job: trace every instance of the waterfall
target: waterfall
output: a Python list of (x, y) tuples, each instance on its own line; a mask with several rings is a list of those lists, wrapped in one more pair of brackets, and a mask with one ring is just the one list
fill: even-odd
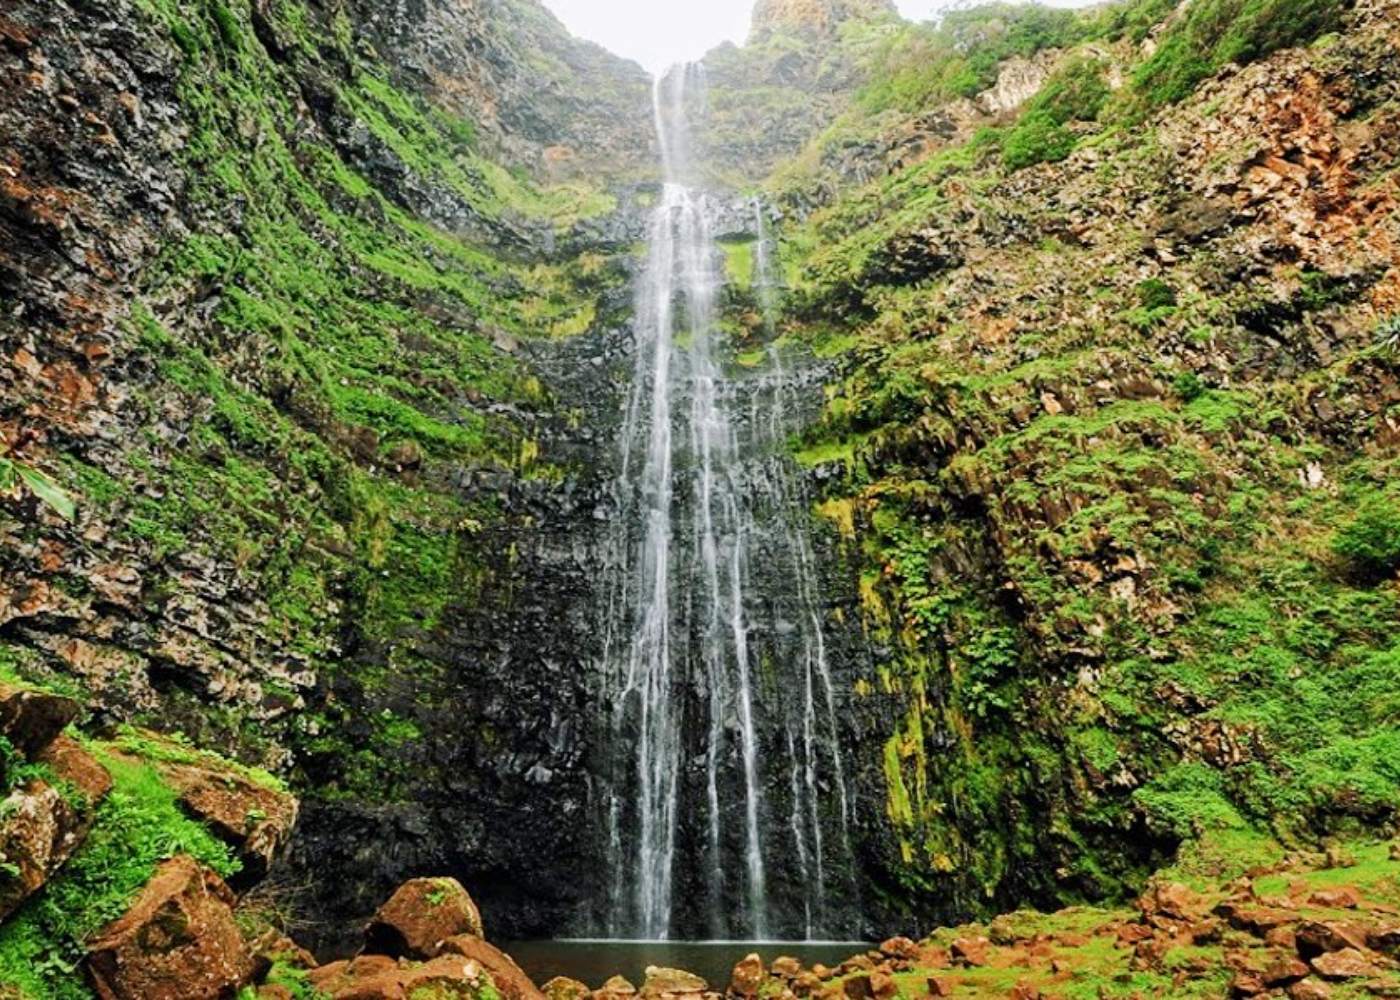
[[(636, 357), (622, 422), (616, 515), (611, 526), (603, 683), (611, 752), (605, 816), (612, 892), (606, 923), (610, 935), (664, 939), (678, 932), (765, 938), (773, 927), (808, 935), (826, 927), (826, 885), (832, 852), (822, 825), (839, 821), (844, 855), (849, 859), (847, 786), (837, 738), (835, 687), (825, 651), (815, 562), (808, 537), (808, 503), (785, 447), (792, 425), (791, 386), (776, 355), (773, 373), (758, 379), (728, 379), (717, 357), (723, 268), (713, 224), (721, 206), (702, 189), (690, 123), (705, 101), (703, 68), (678, 67), (656, 81), (653, 110), (665, 181), (650, 222), (647, 256), (636, 294)], [(775, 315), (777, 285), (771, 274), (771, 248), (761, 204), (756, 203), (755, 290), (769, 322)], [(755, 581), (775, 557), (792, 570), (756, 593)], [(772, 867), (781, 867), (787, 883), (775, 897)]]

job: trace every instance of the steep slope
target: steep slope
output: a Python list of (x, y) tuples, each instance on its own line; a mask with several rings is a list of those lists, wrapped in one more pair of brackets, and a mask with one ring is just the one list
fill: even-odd
[[(0, 290), (0, 429), (6, 446), (55, 477), (80, 503), (72, 524), (28, 498), (5, 503), (0, 515), (0, 667), (33, 677), (77, 680), (107, 719), (152, 722), (282, 771), (310, 790), (301, 865), (319, 867), (332, 843), (349, 844), (345, 882), (323, 885), (329, 908), (372, 909), (407, 868), (428, 864), (548, 875), (539, 857), (567, 860), (580, 833), (546, 819), (585, 793), (580, 776), (544, 790), (524, 781), (533, 766), (565, 774), (582, 752), (552, 730), (582, 688), (543, 704), (559, 664), (581, 655), (558, 626), (549, 588), (584, 570), (552, 545), (542, 523), (557, 506), (559, 474), (538, 458), (541, 427), (564, 423), (520, 344), (612, 325), (627, 308), (626, 277), (598, 223), (619, 209), (607, 180), (646, 170), (648, 83), (639, 69), (571, 41), (542, 9), (530, 3), (376, 5), (144, 0), (107, 5), (17, 3), (0, 16), (0, 57), (11, 85), (0, 98)], [(500, 922), (537, 920), (539, 903), (511, 899)], [(572, 157), (590, 179), (542, 187), (535, 177), (562, 177)], [(541, 548), (565, 564), (540, 570)]]
[(866, 755), (865, 788), (885, 798), (885, 828), (863, 838), (879, 893), (910, 921), (1130, 892), (1185, 841), (1231, 865), (1272, 856), (1276, 845), (1393, 829), (1400, 797), (1396, 703), (1400, 497), (1394, 488), (1400, 394), (1394, 334), (1400, 291), (1397, 249), (1398, 17), (1393, 2), (1251, 6), (1202, 2), (1154, 27), (1162, 9), (1145, 3), (1078, 16), (989, 7), (897, 44), (854, 110), (770, 185), (799, 221), (784, 233), (790, 284), (787, 333), (844, 353), (845, 378), (829, 388), (826, 419), (799, 452), (828, 485), (822, 511), (860, 566), (864, 621), (880, 662), (852, 708), (884, 755)]

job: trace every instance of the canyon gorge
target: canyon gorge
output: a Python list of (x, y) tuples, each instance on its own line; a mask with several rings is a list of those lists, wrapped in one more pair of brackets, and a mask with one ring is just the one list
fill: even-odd
[[(528, 974), (485, 941), (884, 941), (847, 961), (740, 964), (727, 986), (733, 998), (1388, 996), (1400, 994), (1400, 477), (1400, 9), (1393, 0), (1130, 0), (1077, 10), (993, 3), (910, 24), (885, 0), (759, 0), (749, 38), (658, 76), (571, 35), (534, 0), (2, 0), (0, 11), (0, 1000), (538, 999)], [(698, 999), (727, 984), (656, 969), (639, 996)], [(549, 1000), (628, 1000), (633, 986), (553, 980)]]

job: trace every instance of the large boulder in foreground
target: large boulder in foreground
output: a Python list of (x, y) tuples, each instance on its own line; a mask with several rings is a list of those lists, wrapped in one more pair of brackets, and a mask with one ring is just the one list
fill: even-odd
[(366, 930), (366, 952), (395, 958), (432, 959), (443, 953), (445, 941), (463, 936), (481, 938), (484, 934), (479, 910), (463, 886), (453, 878), (425, 878), (413, 880), (401, 886), (376, 914)]
[(192, 858), (181, 856), (163, 863), (125, 915), (102, 931), (90, 945), (86, 970), (100, 1000), (221, 1000), (231, 996), (252, 979), (256, 963), (233, 916), (234, 894), (217, 875), (201, 868)]
[(670, 968), (651, 966), (646, 969), (646, 975), (640, 996), (646, 1000), (661, 1000), (665, 998), (694, 997), (703, 994), (708, 990), (708, 983), (702, 978), (687, 971)]
[(313, 971), (308, 980), (318, 996), (334, 1000), (418, 1000), (423, 997), (432, 1000), (475, 1000), (490, 981), (479, 964), (459, 956), (445, 955), (424, 963), (414, 963), (376, 955), (367, 955), (345, 962), (338, 962)]
[(241, 890), (265, 879), (275, 859), (288, 844), (299, 814), (299, 803), (294, 797), (242, 768), (152, 732), (137, 731), (132, 735), (138, 746), (147, 745), (154, 749), (148, 754), (136, 753), (157, 769), (163, 781), (178, 792), (180, 807), (236, 851), (242, 866), (233, 883)]
[(56, 739), (80, 714), (82, 706), (72, 699), (48, 693), (21, 688), (0, 682), (0, 734), (25, 756), (32, 758)]
[(457, 956), (476, 962), (489, 974), (498, 991), (505, 1000), (545, 1000), (544, 995), (511, 957), (479, 937), (464, 935), (448, 939), (443, 945), (441, 954)]
[(59, 736), (39, 753), (36, 761), (47, 766), (55, 781), (35, 780), (16, 790), (0, 806), (0, 860), (12, 869), (6, 874), (0, 874), (0, 921), (12, 914), (23, 902), (45, 885), (86, 839), (98, 805), (111, 789), (111, 778), (103, 767), (73, 740)]

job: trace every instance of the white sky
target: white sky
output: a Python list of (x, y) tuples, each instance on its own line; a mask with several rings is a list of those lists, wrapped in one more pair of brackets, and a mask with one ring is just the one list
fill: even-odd
[[(654, 72), (678, 62), (696, 59), (726, 39), (742, 43), (747, 34), (754, 0), (543, 0), (576, 36), (598, 42), (614, 53), (635, 60)], [(929, 19), (947, 0), (896, 0), (904, 16), (913, 20)], [(1085, 0), (1047, 0), (1052, 6), (1080, 6)]]

